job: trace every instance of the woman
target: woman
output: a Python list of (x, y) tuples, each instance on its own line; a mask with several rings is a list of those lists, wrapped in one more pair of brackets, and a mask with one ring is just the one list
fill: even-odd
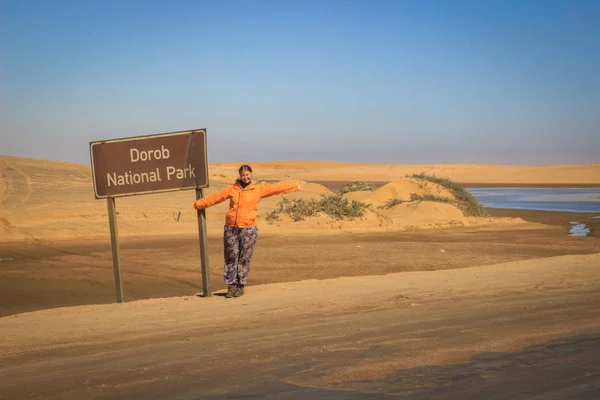
[(247, 283), (251, 258), (253, 254), (258, 235), (256, 224), (256, 217), (260, 200), (270, 196), (304, 190), (302, 184), (263, 184), (256, 186), (252, 180), (252, 168), (248, 165), (242, 165), (239, 169), (240, 178), (232, 185), (205, 198), (197, 200), (193, 205), (198, 211), (230, 199), (230, 205), (225, 217), (224, 238), (224, 274), (225, 282), (228, 286), (227, 298), (243, 296), (244, 292), (244, 287)]

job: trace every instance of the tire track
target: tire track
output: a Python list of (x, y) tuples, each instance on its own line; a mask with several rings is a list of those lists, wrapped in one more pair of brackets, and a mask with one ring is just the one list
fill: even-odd
[(0, 161), (0, 173), (2, 177), (2, 181), (6, 182), (0, 196), (0, 204), (4, 208), (8, 210), (17, 208), (28, 202), (32, 194), (31, 177), (13, 163), (9, 163), (6, 159)]
[(11, 195), (14, 189), (13, 186), (13, 182), (11, 177), (6, 171), (7, 168), (6, 161), (0, 159), (0, 206), (4, 207), (4, 203)]

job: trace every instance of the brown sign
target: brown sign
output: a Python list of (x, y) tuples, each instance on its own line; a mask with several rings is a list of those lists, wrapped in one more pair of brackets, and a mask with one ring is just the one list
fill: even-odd
[(90, 142), (90, 151), (95, 195), (96, 199), (196, 188), (208, 187), (208, 171), (206, 139), (206, 129), (201, 129), (190, 131), (186, 131), (102, 141)]

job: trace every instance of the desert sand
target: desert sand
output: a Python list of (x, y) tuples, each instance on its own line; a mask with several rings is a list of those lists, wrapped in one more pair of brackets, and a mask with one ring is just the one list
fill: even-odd
[[(223, 298), (221, 234), (226, 203), (207, 210), (209, 252), (213, 297), (202, 299), (196, 214), (192, 208), (193, 190), (116, 199), (126, 303), (116, 305), (105, 200), (94, 200), (89, 166), (60, 162), (0, 156), (0, 399), (143, 399), (283, 398), (380, 399), (392, 396), (404, 399), (443, 399), (488, 398), (593, 399), (600, 397), (600, 320), (597, 315), (600, 298), (600, 238), (566, 236), (569, 214), (490, 209), (486, 217), (466, 217), (454, 205), (429, 202), (406, 202), (412, 193), (446, 195), (443, 188), (406, 178), (407, 174), (426, 172), (466, 184), (575, 185), (600, 185), (600, 164), (527, 167), (483, 165), (376, 165), (307, 161), (252, 163), (257, 181), (304, 181), (307, 191), (285, 195), (288, 199), (313, 199), (332, 192), (341, 183), (359, 180), (379, 182), (374, 192), (352, 192), (344, 196), (373, 205), (362, 219), (347, 222), (319, 216), (296, 223), (285, 217), (270, 225), (264, 217), (277, 207), (280, 197), (265, 199), (259, 209), (259, 239), (246, 296), (235, 300)], [(209, 167), (211, 187), (205, 191), (207, 195), (233, 182), (238, 164), (214, 164)], [(392, 198), (406, 201), (387, 210), (379, 207)]]
[[(28, 159), (2, 156), (0, 160), (0, 173), (3, 181), (0, 187), (0, 238), (4, 241), (39, 240), (105, 239), (109, 236), (105, 201), (94, 200), (90, 166), (61, 162)], [(259, 181), (298, 181), (307, 182), (306, 192), (288, 194), (287, 198), (316, 198), (321, 194), (330, 193), (329, 189), (313, 181), (332, 182), (366, 180), (391, 183), (388, 187), (368, 198), (371, 203), (378, 205), (392, 197), (405, 197), (415, 189), (415, 184), (404, 177), (408, 174), (425, 173), (452, 179), (462, 183), (479, 182), (517, 184), (563, 184), (567, 181), (576, 184), (600, 185), (600, 164), (535, 167), (468, 165), (425, 165), (421, 166), (375, 165), (307, 161), (293, 162), (254, 163), (255, 179)], [(116, 205), (119, 216), (119, 234), (123, 237), (191, 234), (197, 226), (195, 210), (189, 205), (196, 199), (192, 190), (119, 198)], [(296, 232), (300, 230), (316, 233), (326, 230), (334, 232), (360, 232), (366, 230), (399, 230), (407, 228), (441, 227), (451, 225), (513, 224), (523, 222), (509, 218), (493, 220), (463, 218), (453, 209), (435, 204), (419, 204), (417, 210), (397, 210), (391, 224), (383, 222), (387, 216), (369, 215), (367, 221), (339, 224), (324, 218), (319, 221), (310, 221), (304, 224), (261, 224), (261, 231), (265, 233)], [(234, 182), (238, 164), (217, 164), (209, 166), (210, 188), (204, 191), (208, 195)], [(226, 201), (207, 210), (208, 233), (220, 234), (227, 205)], [(261, 202), (259, 220), (274, 209), (281, 198), (273, 197)]]
[[(264, 179), (299, 179), (313, 181), (393, 181), (414, 173), (424, 173), (445, 177), (461, 183), (545, 184), (600, 184), (600, 164), (576, 165), (520, 166), (514, 166), (471, 164), (462, 165), (458, 164), (448, 165), (441, 164), (433, 165), (373, 164), (360, 164), (319, 161), (271, 161), (273, 162), (251, 163)], [(234, 178), (238, 164), (230, 163), (214, 164), (211, 174), (225, 175), (228, 179)]]

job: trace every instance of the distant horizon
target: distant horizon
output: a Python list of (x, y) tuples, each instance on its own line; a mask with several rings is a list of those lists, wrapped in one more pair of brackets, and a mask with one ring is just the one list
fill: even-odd
[[(241, 160), (221, 161), (213, 162), (209, 160), (209, 165), (228, 164), (249, 164), (252, 166), (253, 162), (257, 164), (264, 163), (292, 163), (296, 162), (301, 163), (330, 163), (366, 165), (425, 165), (423, 166), (442, 165), (448, 166), (457, 165), (466, 165), (518, 167), (536, 167), (570, 165), (577, 166), (596, 165), (600, 166), (600, 162), (570, 163), (538, 164), (510, 164), (488, 163), (470, 163), (466, 162), (460, 163), (397, 163), (375, 162), (364, 162), (344, 161), (321, 159), (269, 159), (255, 160), (239, 159)], [(36, 161), (45, 161), (61, 163), (67, 163), (91, 167), (91, 161), (85, 162), (78, 162), (59, 159), (34, 157), (28, 157), (16, 155), (0, 154), (0, 157), (11, 157), (24, 159), (28, 159)]]
[(7, 155), (89, 164), (89, 142), (200, 128), (208, 130), (208, 155), (210, 164), (244, 160), (317, 160), (377, 164), (461, 164), (520, 165), (592, 164), (600, 162), (600, 78), (600, 1), (539, 0), (373, 1), (312, 0), (283, 2), (246, 0), (201, 1), (173, 0), (120, 1), (24, 0), (0, 3), (0, 93), (0, 152)]

